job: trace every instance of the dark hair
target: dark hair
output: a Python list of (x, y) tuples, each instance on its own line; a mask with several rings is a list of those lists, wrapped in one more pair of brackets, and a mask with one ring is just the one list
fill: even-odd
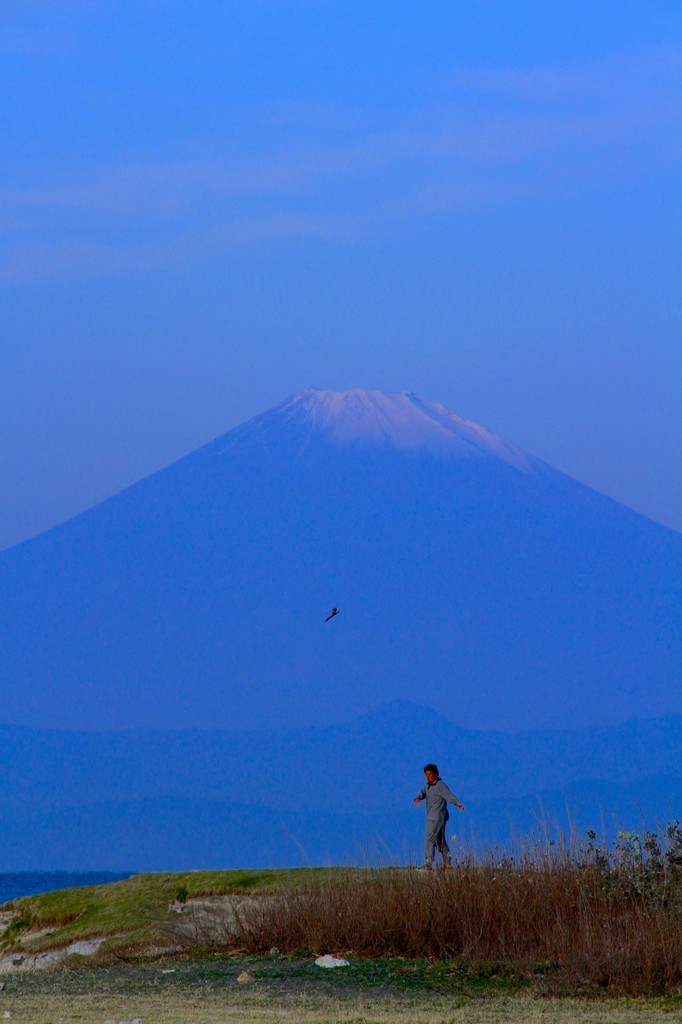
[(424, 772), (428, 771), (434, 773), (437, 777), (439, 774), (438, 769), (435, 764), (429, 763), (424, 768)]

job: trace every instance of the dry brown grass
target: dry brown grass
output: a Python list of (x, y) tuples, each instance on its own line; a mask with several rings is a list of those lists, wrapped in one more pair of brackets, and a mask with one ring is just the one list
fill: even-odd
[[(682, 987), (682, 876), (680, 872), (682, 832), (669, 829), (667, 849), (660, 837), (623, 835), (611, 851), (592, 845), (567, 844), (536, 846), (514, 857), (463, 855), (452, 870), (428, 872), (387, 868), (351, 871), (294, 889), (280, 889), (231, 910), (223, 941), (255, 954), (276, 947), (285, 953), (350, 951), (360, 957), (435, 958), (460, 964), (493, 965), (498, 969), (548, 978), (555, 991), (605, 991), (632, 995), (676, 991)], [(216, 944), (216, 919), (204, 939)], [(201, 944), (201, 935), (193, 936), (193, 944)]]

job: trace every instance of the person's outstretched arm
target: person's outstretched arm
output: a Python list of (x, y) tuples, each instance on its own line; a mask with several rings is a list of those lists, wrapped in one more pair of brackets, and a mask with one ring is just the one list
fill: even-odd
[(450, 790), (444, 782), (440, 779), (441, 791), (442, 795), (446, 800), (462, 810), (464, 809), (464, 805)]

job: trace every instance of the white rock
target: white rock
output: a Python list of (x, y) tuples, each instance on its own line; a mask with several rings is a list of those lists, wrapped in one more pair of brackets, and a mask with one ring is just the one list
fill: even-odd
[(67, 955), (77, 954), (87, 956), (92, 955), (97, 952), (100, 946), (107, 939), (103, 938), (98, 938), (94, 939), (78, 941), (70, 945), (66, 950)]
[(79, 941), (63, 949), (52, 950), (41, 953), (31, 954), (10, 955), (0, 960), (0, 973), (15, 971), (23, 972), (28, 970), (45, 968), (63, 961), (67, 956), (75, 954), (86, 956), (90, 956), (96, 953), (102, 943), (106, 941), (106, 937)]
[(338, 958), (330, 955), (325, 955), (316, 959), (315, 964), (320, 967), (327, 968), (345, 967), (350, 965), (348, 960), (342, 958)]

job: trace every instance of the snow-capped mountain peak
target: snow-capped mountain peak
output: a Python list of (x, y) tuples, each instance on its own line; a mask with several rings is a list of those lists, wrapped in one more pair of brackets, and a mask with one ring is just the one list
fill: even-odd
[(525, 452), (482, 427), (458, 416), (441, 405), (427, 400), (411, 392), (387, 393), (381, 391), (356, 388), (344, 391), (325, 390), (311, 388), (289, 398), (274, 409), (253, 421), (253, 425), (274, 427), (276, 421), (317, 436), (339, 447), (357, 444), (365, 446), (392, 446), (401, 450), (429, 452), (447, 457), (498, 459), (524, 472), (532, 472), (536, 461)]

